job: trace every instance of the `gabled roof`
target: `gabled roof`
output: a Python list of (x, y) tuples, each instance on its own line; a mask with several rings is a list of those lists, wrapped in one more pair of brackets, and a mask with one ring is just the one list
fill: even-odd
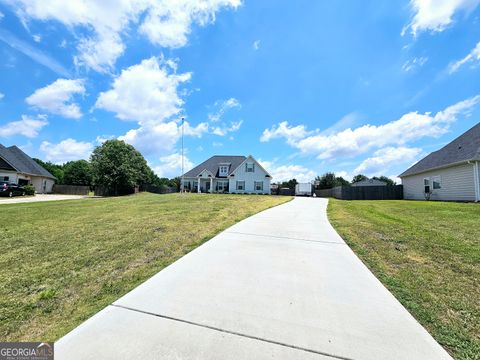
[(20, 149), (16, 146), (11, 146), (7, 148), (0, 144), (0, 156), (4, 161), (18, 172), (35, 176), (40, 176), (55, 179), (55, 177), (31, 158), (27, 155)]
[(212, 157), (195, 167), (191, 170), (184, 174), (185, 177), (196, 177), (205, 169), (209, 171), (216, 177), (218, 177), (219, 165), (226, 163), (230, 164), (228, 175), (240, 165), (247, 158), (244, 156), (229, 156), (217, 155)]
[(387, 184), (386, 182), (376, 179), (366, 179), (361, 181), (353, 183), (351, 186), (355, 187), (368, 186), (386, 186)]
[(480, 160), (480, 123), (479, 123), (439, 150), (431, 153), (427, 156), (402, 173), (399, 177), (407, 176), (425, 172), (429, 170), (448, 166), (449, 165), (475, 160)]

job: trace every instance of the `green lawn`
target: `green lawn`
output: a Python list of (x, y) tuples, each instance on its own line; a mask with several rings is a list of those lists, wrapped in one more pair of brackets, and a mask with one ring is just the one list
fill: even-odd
[(346, 201), (331, 199), (328, 208), (328, 215), (334, 227), (363, 261), (397, 298), (449, 353), (457, 359), (480, 359), (480, 204), (410, 201)]
[(234, 223), (255, 213), (287, 201), (292, 198), (279, 196), (180, 194), (159, 195), (143, 193), (135, 196), (5, 205), (1, 205), (0, 230), (0, 337), (3, 341), (50, 341), (58, 339), (86, 319), (182, 256)]

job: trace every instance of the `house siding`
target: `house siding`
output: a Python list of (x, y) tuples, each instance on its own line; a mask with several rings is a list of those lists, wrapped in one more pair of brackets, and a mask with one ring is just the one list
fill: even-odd
[(424, 193), (424, 179), (439, 176), (441, 177), (441, 189), (434, 189), (431, 187), (432, 191), (431, 200), (460, 201), (475, 201), (475, 191), (474, 168), (473, 164), (464, 164), (442, 169), (428, 171), (420, 174), (402, 177), (402, 182), (404, 190), (404, 198), (414, 200), (425, 200)]
[[(51, 193), (53, 189), (54, 181), (53, 179), (48, 179), (50, 178), (32, 176), (31, 179), (31, 183), (34, 187), (36, 193)], [(45, 187), (43, 186), (44, 182), (45, 180)]]
[[(257, 162), (250, 158), (245, 161), (255, 163), (254, 172), (246, 172), (245, 164), (240, 165), (240, 167), (234, 171), (234, 176), (229, 178), (229, 187), (230, 193), (247, 193), (266, 194), (270, 194), (270, 178), (265, 176), (269, 175), (259, 166)], [(236, 191), (236, 181), (245, 181), (245, 191)], [(259, 191), (255, 191), (255, 182), (259, 182), (263, 182), (263, 190)]]

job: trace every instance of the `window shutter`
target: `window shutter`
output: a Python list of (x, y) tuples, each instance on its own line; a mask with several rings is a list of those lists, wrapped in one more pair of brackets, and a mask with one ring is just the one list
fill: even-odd
[(255, 163), (252, 163), (252, 172), (255, 172)]

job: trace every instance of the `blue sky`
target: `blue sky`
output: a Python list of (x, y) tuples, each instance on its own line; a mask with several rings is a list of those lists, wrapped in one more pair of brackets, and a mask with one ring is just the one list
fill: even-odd
[(180, 118), (185, 117), (186, 165), (190, 167), (215, 154), (252, 155), (261, 161), (277, 181), (295, 177), (302, 181), (311, 180), (315, 175), (333, 171), (349, 179), (356, 173), (394, 177), (428, 153), (437, 149), (480, 121), (480, 0), (438, 0), (386, 1), (315, 1), (165, 0), (81, 1), (61, 2), (46, 0), (0, 0), (0, 144), (21, 146), (29, 155), (58, 163), (88, 157), (94, 147), (109, 138), (121, 138), (141, 151), (159, 175), (171, 177), (180, 174)]

